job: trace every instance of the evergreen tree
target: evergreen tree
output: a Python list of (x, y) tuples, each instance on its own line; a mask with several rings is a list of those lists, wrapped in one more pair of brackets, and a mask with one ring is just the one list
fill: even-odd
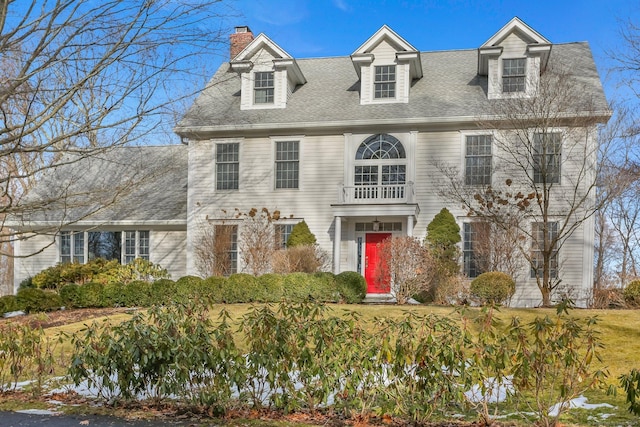
[(459, 272), (458, 257), (458, 247), (456, 246), (461, 240), (460, 229), (453, 215), (444, 207), (427, 226), (427, 235), (425, 239), (425, 243), (432, 251), (433, 255), (439, 263), (443, 270), (450, 274), (455, 274)]
[(306, 245), (313, 245), (316, 243), (316, 239), (315, 235), (311, 232), (308, 226), (304, 220), (295, 225), (292, 230), (291, 234), (287, 240), (287, 247), (289, 248), (297, 246)]

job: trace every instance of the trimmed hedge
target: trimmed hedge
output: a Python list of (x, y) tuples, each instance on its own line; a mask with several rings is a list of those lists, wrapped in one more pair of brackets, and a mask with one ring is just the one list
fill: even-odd
[(367, 285), (365, 278), (359, 273), (352, 271), (345, 271), (335, 276), (337, 282), (338, 290), (345, 303), (360, 303), (366, 297)]
[[(127, 283), (92, 281), (82, 284), (71, 283), (62, 285), (57, 292), (35, 288), (22, 288), (18, 297), (8, 296), (0, 300), (0, 313), (17, 310), (34, 311), (47, 311), (64, 306), (70, 308), (129, 307), (147, 307), (153, 305), (164, 305), (174, 302), (185, 304), (196, 302), (203, 302), (208, 304), (223, 303), (272, 303), (280, 300), (359, 303), (366, 296), (366, 282), (360, 274), (355, 272), (344, 272), (338, 275), (326, 272), (316, 273), (299, 273), (279, 274), (271, 273), (258, 277), (240, 272), (227, 277), (214, 276), (204, 279), (194, 276), (185, 276), (174, 282), (169, 279), (160, 279), (151, 283), (139, 280)], [(60, 270), (48, 270), (48, 274)]]
[(17, 296), (17, 302), (19, 307), (27, 313), (52, 311), (58, 309), (63, 305), (62, 300), (57, 293), (34, 288), (23, 288), (18, 291)]
[(501, 304), (511, 298), (515, 292), (515, 281), (508, 274), (501, 272), (487, 272), (481, 274), (472, 281), (470, 287), (470, 295), (481, 304)]

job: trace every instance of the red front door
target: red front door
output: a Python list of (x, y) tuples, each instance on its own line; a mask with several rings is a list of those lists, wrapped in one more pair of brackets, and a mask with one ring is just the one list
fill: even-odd
[(367, 293), (389, 293), (390, 289), (388, 276), (384, 271), (380, 271), (381, 268), (385, 270), (384, 262), (379, 262), (379, 254), (380, 244), (386, 239), (391, 237), (391, 233), (366, 233), (365, 254), (365, 277), (367, 284)]

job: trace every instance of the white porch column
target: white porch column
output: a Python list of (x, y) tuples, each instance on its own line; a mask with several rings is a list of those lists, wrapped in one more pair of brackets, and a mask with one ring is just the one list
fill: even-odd
[(413, 227), (414, 229), (413, 216), (411, 215), (410, 214), (407, 218), (407, 236), (412, 237), (413, 235)]
[(333, 266), (333, 270), (334, 274), (339, 274), (340, 264), (341, 232), (341, 216), (335, 216), (334, 219), (335, 222), (334, 227), (334, 249)]

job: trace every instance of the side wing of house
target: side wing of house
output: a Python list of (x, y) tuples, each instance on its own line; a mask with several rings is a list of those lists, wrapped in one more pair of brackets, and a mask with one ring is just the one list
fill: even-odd
[(61, 166), (48, 170), (28, 196), (28, 204), (40, 200), (48, 200), (41, 210), (31, 209), (28, 215), (12, 219), (11, 226), (16, 230), (14, 288), (16, 292), (22, 281), (53, 265), (68, 262), (85, 263), (95, 258), (115, 259), (125, 264), (136, 258), (146, 259), (167, 269), (174, 279), (186, 274), (186, 246), (187, 146), (147, 146), (142, 147), (119, 147), (97, 156), (65, 159)]

